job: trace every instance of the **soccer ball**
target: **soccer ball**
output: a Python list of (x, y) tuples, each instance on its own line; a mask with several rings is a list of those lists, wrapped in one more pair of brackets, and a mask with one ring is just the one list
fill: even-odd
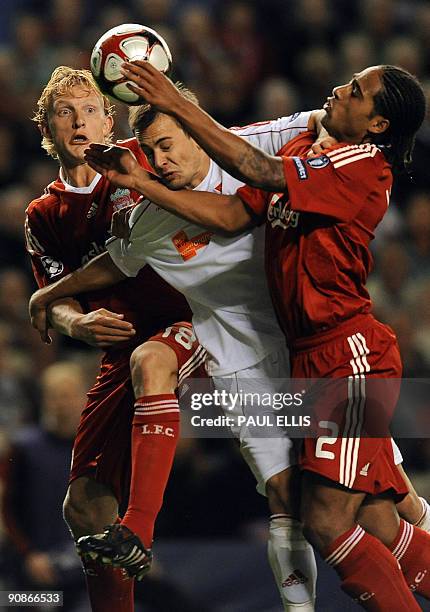
[(154, 30), (138, 24), (122, 24), (109, 30), (97, 41), (92, 52), (90, 62), (91, 71), (101, 91), (116, 100), (131, 105), (138, 105), (146, 102), (127, 87), (127, 80), (120, 72), (121, 64), (126, 60), (147, 60), (156, 68), (162, 72), (168, 74), (171, 68), (172, 60), (171, 54), (168, 46), (164, 39)]

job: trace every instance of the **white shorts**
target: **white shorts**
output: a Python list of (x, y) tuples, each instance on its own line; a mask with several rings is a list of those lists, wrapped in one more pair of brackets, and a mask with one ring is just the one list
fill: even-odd
[[(257, 481), (257, 491), (266, 496), (266, 483), (272, 476), (299, 462), (293, 441), (287, 435), (285, 429), (276, 425), (276, 415), (278, 411), (271, 406), (252, 403), (246, 400), (233, 405), (223, 405), (223, 414), (236, 420), (238, 416), (251, 417), (259, 416), (264, 422), (264, 415), (271, 424), (270, 431), (263, 426), (254, 428), (252, 436), (247, 423), (230, 427), (234, 436), (239, 439), (241, 452)], [(289, 377), (290, 368), (288, 351), (286, 346), (270, 354), (254, 366), (220, 377), (212, 377), (215, 389), (234, 394), (251, 394), (260, 397), (287, 392), (286, 383)]]
[(399, 448), (394, 440), (392, 438), (392, 445), (393, 449), (394, 461), (395, 465), (400, 465), (403, 461), (403, 457)]

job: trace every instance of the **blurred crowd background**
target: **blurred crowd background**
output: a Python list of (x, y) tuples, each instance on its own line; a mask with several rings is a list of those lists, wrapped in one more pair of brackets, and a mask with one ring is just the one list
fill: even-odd
[[(77, 569), (71, 560), (69, 535), (61, 520), (61, 502), (66, 486), (72, 440), (86, 392), (97, 374), (98, 352), (58, 336), (50, 347), (43, 345), (28, 323), (27, 304), (35, 285), (24, 247), (23, 226), (25, 208), (57, 174), (57, 165), (42, 152), (37, 126), (31, 121), (39, 94), (56, 66), (88, 67), (93, 44), (106, 30), (121, 23), (136, 22), (155, 28), (164, 36), (173, 52), (175, 76), (197, 93), (202, 106), (227, 126), (274, 118), (300, 110), (320, 108), (334, 86), (348, 81), (353, 73), (376, 63), (398, 64), (419, 76), (430, 98), (430, 4), (427, 0), (126, 0), (0, 0), (0, 368), (1, 541), (8, 553), (0, 558), (1, 581), (26, 580), (29, 584), (52, 585), (60, 577), (73, 586)], [(412, 177), (400, 177), (394, 190), (390, 207), (374, 243), (375, 269), (369, 283), (377, 315), (397, 331), (407, 377), (430, 377), (430, 114), (418, 135)], [(158, 537), (265, 537), (265, 503), (255, 494), (253, 481), (230, 440), (185, 440), (181, 442), (165, 506), (158, 524)], [(423, 494), (430, 494), (430, 483), (426, 475), (430, 460), (429, 440), (399, 440), (407, 466)], [(128, 137), (126, 106), (117, 105), (116, 137)], [(429, 430), (428, 408), (421, 424)]]

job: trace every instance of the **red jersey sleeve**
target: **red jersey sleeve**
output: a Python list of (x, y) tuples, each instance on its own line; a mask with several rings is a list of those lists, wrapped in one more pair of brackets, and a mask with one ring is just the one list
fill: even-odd
[(264, 222), (268, 204), (268, 193), (262, 190), (245, 185), (237, 190), (236, 194), (242, 201), (246, 207), (250, 208), (259, 220), (257, 225), (260, 225)]
[(26, 248), (30, 256), (33, 272), (38, 286), (42, 287), (53, 282), (73, 271), (63, 261), (61, 244), (59, 242), (55, 228), (56, 224), (55, 216), (50, 214), (52, 207), (50, 207), (50, 196), (46, 196), (46, 200), (42, 198), (31, 203), (26, 212), (25, 229)]
[(387, 190), (391, 185), (391, 171), (383, 155), (376, 146), (369, 144), (364, 145), (338, 145), (323, 155), (313, 158), (299, 156), (283, 157), (284, 170), (291, 206), (294, 210), (325, 215), (332, 217), (341, 222), (347, 222), (352, 220), (375, 192), (381, 189), (381, 182), (387, 183)]
[[(246, 185), (238, 189), (237, 194), (245, 205), (252, 209), (255, 214), (261, 217), (263, 223), (270, 199), (268, 192), (263, 190), (251, 187)], [(315, 138), (315, 134), (309, 131), (305, 131), (286, 143), (278, 152), (276, 156), (291, 155), (304, 155), (306, 154)]]

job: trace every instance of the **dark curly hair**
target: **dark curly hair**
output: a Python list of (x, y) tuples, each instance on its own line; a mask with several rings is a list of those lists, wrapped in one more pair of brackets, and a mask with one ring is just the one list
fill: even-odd
[(407, 171), (411, 161), (416, 134), (424, 119), (426, 111), (426, 98), (422, 87), (417, 78), (402, 68), (389, 65), (382, 65), (382, 89), (374, 97), (374, 112), (381, 115), (390, 121), (390, 125), (386, 131), (373, 138), (374, 144), (383, 145), (385, 154), (395, 172)]

